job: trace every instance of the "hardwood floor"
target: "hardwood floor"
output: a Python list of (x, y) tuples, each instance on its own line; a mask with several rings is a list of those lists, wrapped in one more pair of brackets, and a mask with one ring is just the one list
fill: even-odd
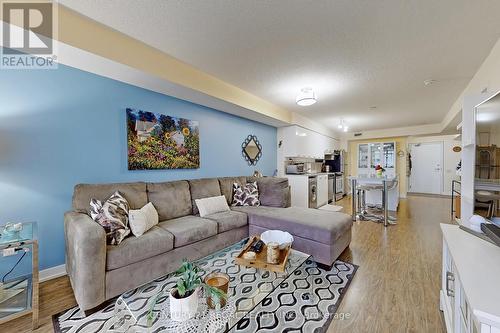
[[(355, 222), (351, 246), (339, 258), (360, 266), (338, 310), (338, 314), (343, 314), (343, 319), (334, 319), (327, 332), (445, 332), (444, 322), (439, 307), (439, 299), (441, 264), (441, 233), (439, 227), (439, 223), (450, 223), (449, 199), (419, 196), (411, 196), (401, 202), (398, 214), (398, 225), (385, 228), (381, 225), (371, 222)], [(51, 316), (76, 305), (67, 276), (40, 284), (40, 327), (34, 332), (53, 332)], [(27, 316), (0, 326), (0, 332), (31, 332), (31, 318)], [(345, 207), (345, 212), (350, 214), (349, 199), (344, 199), (339, 203)]]
[[(397, 216), (398, 225), (385, 228), (383, 225), (367, 221), (355, 222), (353, 229), (353, 239), (348, 250), (341, 255), (340, 259), (351, 262), (360, 266), (338, 310), (339, 314), (350, 315), (345, 319), (334, 319), (327, 332), (446, 332), (443, 319), (439, 307), (439, 296), (441, 273), (442, 240), (439, 223), (450, 223), (449, 199), (423, 196), (410, 196), (406, 199), (401, 201)], [(349, 201), (345, 198), (340, 204), (347, 208), (343, 211), (350, 213)]]

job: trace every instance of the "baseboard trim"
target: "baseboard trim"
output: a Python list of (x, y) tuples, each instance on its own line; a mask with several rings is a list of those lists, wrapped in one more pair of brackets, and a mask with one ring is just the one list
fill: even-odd
[(67, 274), (64, 263), (63, 265), (56, 266), (45, 269), (40, 271), (39, 274), (39, 280), (40, 282), (44, 282), (53, 279), (63, 276)]

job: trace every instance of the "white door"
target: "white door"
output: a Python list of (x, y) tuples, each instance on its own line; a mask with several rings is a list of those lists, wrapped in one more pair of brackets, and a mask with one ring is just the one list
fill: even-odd
[(436, 194), (442, 194), (443, 188), (443, 146), (442, 142), (429, 142), (431, 143), (410, 144), (411, 164), (412, 165), (410, 179), (410, 185), (409, 192)]

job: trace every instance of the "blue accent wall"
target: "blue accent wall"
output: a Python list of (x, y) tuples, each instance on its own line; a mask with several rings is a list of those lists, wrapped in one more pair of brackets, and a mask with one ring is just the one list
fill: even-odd
[[(40, 268), (44, 269), (64, 263), (63, 213), (71, 208), (71, 201), (74, 185), (78, 183), (94, 183), (136, 181), (158, 181), (223, 176), (250, 175), (256, 168), (266, 175), (272, 175), (276, 167), (276, 128), (110, 79), (61, 65), (57, 70), (0, 70), (0, 224), (12, 221), (37, 221), (39, 225), (40, 259)], [(126, 122), (126, 111), (128, 107), (200, 121), (200, 168), (192, 170), (127, 171)], [(256, 134), (263, 147), (263, 156), (256, 166), (249, 167), (241, 155), (241, 144), (248, 134)]]

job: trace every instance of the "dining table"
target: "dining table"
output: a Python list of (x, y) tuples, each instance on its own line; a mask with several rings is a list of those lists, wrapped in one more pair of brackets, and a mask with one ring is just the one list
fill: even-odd
[(388, 190), (394, 183), (398, 181), (397, 175), (381, 175), (381, 176), (373, 174), (362, 174), (354, 176), (349, 176), (348, 178), (351, 183), (351, 190), (352, 194), (351, 198), (352, 212), (352, 220), (356, 221), (358, 212), (357, 207), (357, 200), (360, 200), (357, 197), (357, 189), (358, 185), (370, 185), (379, 186), (382, 190), (382, 199), (383, 221), (384, 226), (388, 226), (390, 224), (395, 224), (390, 222), (389, 216), (388, 201)]

